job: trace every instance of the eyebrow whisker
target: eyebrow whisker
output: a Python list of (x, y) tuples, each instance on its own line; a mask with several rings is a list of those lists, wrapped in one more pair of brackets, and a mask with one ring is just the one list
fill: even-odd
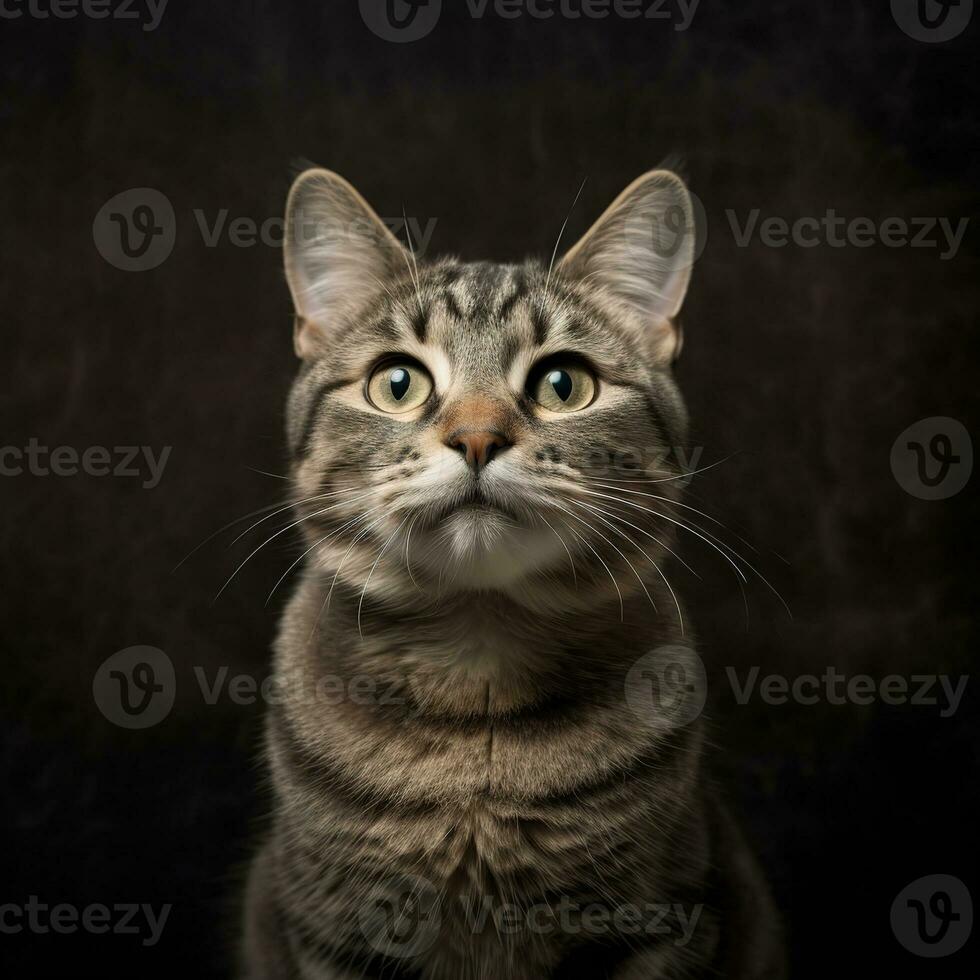
[(545, 294), (549, 287), (555, 261), (562, 237), (572, 213), (586, 184), (588, 178), (586, 175), (574, 198), (571, 206), (562, 224), (552, 253), (545, 284)]

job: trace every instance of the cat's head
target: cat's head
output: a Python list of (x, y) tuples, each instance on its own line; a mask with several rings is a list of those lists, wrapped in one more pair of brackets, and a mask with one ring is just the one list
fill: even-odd
[(649, 564), (663, 559), (671, 524), (650, 516), (660, 499), (676, 497), (678, 471), (670, 450), (685, 440), (686, 414), (670, 370), (681, 344), (675, 321), (688, 284), (693, 256), (691, 200), (681, 180), (669, 171), (650, 171), (627, 188), (574, 247), (551, 266), (533, 261), (513, 265), (415, 260), (350, 184), (326, 170), (308, 170), (295, 181), (287, 205), (285, 264), (296, 312), (294, 344), (303, 365), (290, 397), (288, 426), (296, 494), (312, 562), (348, 583), (389, 595), (408, 591), (493, 589), (529, 597), (544, 583), (556, 590), (599, 572), (591, 594), (611, 588), (605, 570), (624, 592), (655, 571)]

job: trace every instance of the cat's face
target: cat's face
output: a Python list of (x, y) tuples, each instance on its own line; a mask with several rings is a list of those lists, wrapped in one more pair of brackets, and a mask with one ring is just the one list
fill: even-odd
[(626, 568), (632, 558), (662, 559), (670, 525), (651, 529), (642, 493), (674, 498), (678, 484), (670, 450), (684, 439), (684, 408), (668, 368), (679, 341), (671, 322), (686, 289), (691, 254), (681, 246), (668, 262), (650, 250), (649, 218), (662, 221), (666, 207), (690, 208), (682, 184), (673, 175), (653, 174), (634, 184), (556, 267), (443, 261), (417, 266), (348, 184), (323, 170), (301, 175), (290, 198), (286, 267), (298, 312), (296, 346), (305, 363), (290, 398), (289, 424), (296, 491), (311, 559), (346, 582), (368, 585), (373, 593), (432, 587), (444, 590), (498, 589), (518, 596), (545, 581), (571, 583), (573, 566)]

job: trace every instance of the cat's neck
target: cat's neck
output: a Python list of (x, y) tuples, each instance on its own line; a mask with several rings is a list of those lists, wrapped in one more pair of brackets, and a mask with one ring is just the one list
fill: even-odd
[(638, 657), (657, 646), (680, 639), (671, 605), (659, 602), (655, 611), (645, 595), (625, 594), (623, 603), (600, 596), (571, 608), (533, 608), (499, 592), (460, 593), (439, 596), (420, 593), (410, 602), (362, 603), (357, 593), (338, 589), (325, 612), (322, 581), (310, 577), (296, 596), (288, 617), (294, 638), (305, 634), (306, 662), (318, 669), (335, 673), (345, 685), (360, 677), (368, 687), (384, 682), (419, 710), (462, 715), (497, 714), (523, 710), (548, 701), (580, 697), (584, 689), (608, 683), (616, 686)]

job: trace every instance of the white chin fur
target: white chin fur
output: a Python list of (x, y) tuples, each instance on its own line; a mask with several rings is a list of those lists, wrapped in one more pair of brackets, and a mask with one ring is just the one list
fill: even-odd
[(568, 559), (560, 542), (548, 528), (520, 528), (504, 517), (487, 511), (466, 510), (450, 515), (440, 527), (433, 530), (421, 561), (432, 570), (443, 572), (443, 586), (452, 589), (504, 589), (520, 582), (530, 574)]

